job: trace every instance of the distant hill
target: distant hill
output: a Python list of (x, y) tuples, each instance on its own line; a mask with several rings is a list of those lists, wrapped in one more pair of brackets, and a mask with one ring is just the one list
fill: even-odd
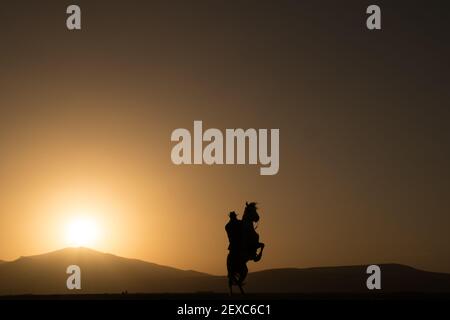
[[(366, 281), (368, 277), (366, 273), (367, 266), (349, 266), (347, 267), (333, 267), (302, 269), (290, 269), (270, 270), (249, 274), (247, 290), (254, 292), (289, 293), (367, 293)], [(394, 264), (380, 265), (382, 274), (382, 292), (396, 293), (401, 292), (429, 293), (442, 292), (450, 292), (450, 274), (435, 273), (418, 270), (407, 266)]]
[[(20, 258), (14, 261), (0, 264), (0, 295), (20, 294), (85, 293), (116, 293), (128, 290), (130, 292), (180, 292), (189, 291), (195, 280), (209, 276), (208, 275), (192, 271), (186, 271), (133, 259), (128, 259), (109, 254), (102, 253), (86, 248), (68, 248), (46, 254)], [(68, 266), (73, 264), (77, 265), (81, 268), (82, 280), (82, 290), (76, 291), (71, 291), (66, 288), (66, 281), (68, 277), (66, 270)]]
[[(39, 294), (63, 294), (120, 293), (126, 291), (130, 293), (177, 293), (200, 292), (227, 292), (227, 281), (225, 276), (214, 276), (199, 272), (182, 270), (133, 259), (128, 259), (83, 248), (69, 248), (46, 254), (28, 257), (22, 257), (17, 260), (0, 264), (0, 295)], [(358, 293), (367, 292), (365, 285), (367, 277), (366, 266), (353, 266), (351, 267), (336, 267), (305, 269), (282, 269), (262, 271), (249, 274), (246, 289), (248, 293)], [(450, 292), (450, 274), (431, 273), (400, 265), (381, 265), (383, 292)], [(80, 266), (82, 275), (82, 290), (71, 291), (66, 288), (66, 267), (72, 264)]]

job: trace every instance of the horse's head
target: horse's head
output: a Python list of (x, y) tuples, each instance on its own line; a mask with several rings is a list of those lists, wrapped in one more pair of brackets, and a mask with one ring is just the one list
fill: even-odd
[(250, 222), (254, 223), (253, 222), (257, 223), (258, 222), (260, 218), (258, 213), (257, 211), (257, 207), (255, 202), (251, 202), (251, 203), (246, 202), (246, 205), (242, 219), (243, 221)]

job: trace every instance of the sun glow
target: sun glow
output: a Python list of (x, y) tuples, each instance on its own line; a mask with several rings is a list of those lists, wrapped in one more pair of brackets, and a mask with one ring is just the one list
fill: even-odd
[(98, 226), (96, 222), (93, 218), (89, 217), (77, 217), (70, 221), (67, 226), (66, 232), (67, 242), (69, 246), (77, 247), (86, 246), (91, 247), (95, 245), (99, 237), (99, 230)]

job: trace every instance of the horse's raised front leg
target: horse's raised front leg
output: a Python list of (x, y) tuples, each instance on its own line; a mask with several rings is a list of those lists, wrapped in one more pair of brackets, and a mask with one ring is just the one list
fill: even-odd
[(260, 248), (260, 251), (256, 256), (254, 260), (254, 262), (259, 262), (261, 260), (263, 252), (263, 250), (265, 246), (265, 244), (263, 243), (259, 243), (258, 248)]

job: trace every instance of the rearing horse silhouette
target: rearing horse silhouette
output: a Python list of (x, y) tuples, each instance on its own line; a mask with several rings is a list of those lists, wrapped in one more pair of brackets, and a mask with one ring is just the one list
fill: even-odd
[[(234, 223), (235, 233), (231, 236), (227, 225), (226, 229), (230, 240), (230, 250), (227, 259), (228, 282), (230, 293), (232, 295), (232, 286), (237, 284), (242, 294), (244, 294), (243, 285), (248, 273), (248, 269), (246, 263), (251, 260), (257, 262), (261, 260), (263, 250), (265, 245), (259, 242), (259, 236), (254, 227), (254, 223), (258, 223), (260, 218), (257, 210), (256, 203), (246, 203), (246, 205), (242, 219), (243, 220), (237, 220), (234, 213), (234, 220), (230, 220), (230, 222)], [(261, 251), (258, 253), (258, 248)], [(234, 243), (231, 245), (232, 240)]]

